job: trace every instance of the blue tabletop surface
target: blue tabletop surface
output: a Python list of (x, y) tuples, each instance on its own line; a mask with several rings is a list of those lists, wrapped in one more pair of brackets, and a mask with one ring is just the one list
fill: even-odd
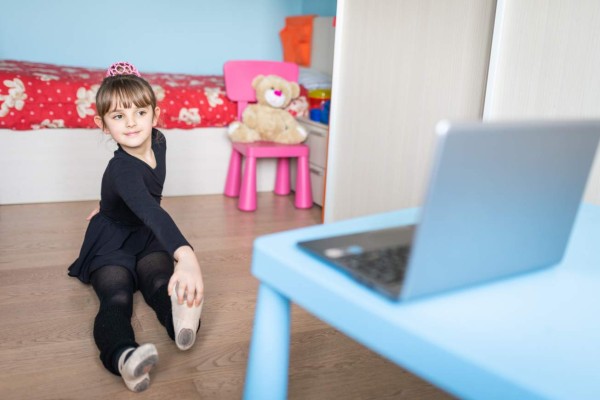
[(553, 267), (486, 284), (406, 302), (395, 302), (357, 283), (351, 278), (300, 250), (296, 245), (298, 241), (371, 229), (410, 224), (418, 220), (418, 209), (410, 209), (295, 230), (261, 237), (255, 243), (252, 272), (257, 278), (323, 320), (375, 351), (455, 395), (468, 398), (560, 398), (571, 399), (600, 398), (600, 305), (600, 207), (584, 204), (580, 209), (565, 257), (561, 263)]

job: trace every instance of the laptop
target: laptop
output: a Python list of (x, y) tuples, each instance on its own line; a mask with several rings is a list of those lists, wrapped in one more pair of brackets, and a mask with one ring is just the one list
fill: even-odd
[(554, 265), (561, 261), (579, 208), (600, 138), (600, 121), (582, 121), (474, 122), (466, 123), (439, 122), (436, 127), (437, 146), (427, 193), (418, 224), (299, 242), (302, 249), (338, 268), (375, 290), (393, 299), (406, 300), (490, 281)]

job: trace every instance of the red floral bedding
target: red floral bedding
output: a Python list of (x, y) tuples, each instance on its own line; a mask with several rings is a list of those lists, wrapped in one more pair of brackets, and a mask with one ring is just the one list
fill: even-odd
[[(93, 118), (95, 114), (95, 94), (105, 74), (105, 70), (88, 68), (73, 67), (9, 60), (0, 60), (0, 129), (26, 130), (46, 128), (96, 128)], [(151, 84), (157, 96), (161, 110), (160, 127), (187, 129), (202, 127), (225, 127), (237, 117), (237, 105), (226, 97), (223, 76), (202, 76), (182, 74), (147, 73), (142, 72), (142, 76)]]

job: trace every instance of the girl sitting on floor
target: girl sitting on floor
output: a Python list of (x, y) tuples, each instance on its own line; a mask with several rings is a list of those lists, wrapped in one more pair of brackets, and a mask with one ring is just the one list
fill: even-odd
[(140, 346), (136, 341), (131, 323), (134, 292), (139, 289), (148, 305), (154, 310), (160, 322), (180, 350), (187, 350), (194, 344), (200, 323), (204, 287), (200, 266), (192, 248), (169, 215), (160, 205), (166, 172), (165, 164), (166, 142), (164, 135), (155, 128), (160, 114), (155, 95), (151, 87), (140, 75), (133, 65), (126, 63), (116, 63), (111, 66), (96, 95), (97, 115), (95, 121), (99, 128), (114, 139), (118, 146), (104, 173), (101, 186), (101, 199), (98, 213), (92, 212), (79, 257), (69, 268), (69, 275), (78, 278), (85, 283), (91, 283), (100, 301), (100, 307), (94, 323), (94, 337), (103, 365), (111, 372), (122, 377), (127, 387), (136, 393), (147, 389), (150, 383), (149, 371), (159, 361), (155, 345), (148, 343)]

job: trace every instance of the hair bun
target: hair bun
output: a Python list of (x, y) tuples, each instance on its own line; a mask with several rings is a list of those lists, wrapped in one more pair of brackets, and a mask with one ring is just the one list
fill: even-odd
[(135, 75), (141, 77), (139, 72), (134, 65), (128, 62), (116, 62), (109, 67), (106, 73), (106, 77), (112, 76), (123, 75)]

